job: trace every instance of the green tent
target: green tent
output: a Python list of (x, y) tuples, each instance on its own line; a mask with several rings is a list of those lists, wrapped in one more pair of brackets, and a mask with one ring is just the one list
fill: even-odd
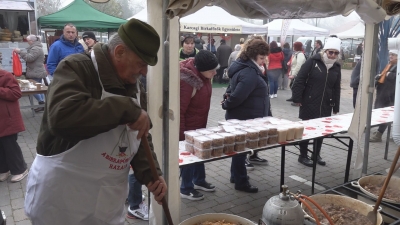
[(79, 30), (107, 31), (109, 29), (117, 29), (122, 24), (127, 22), (126, 20), (111, 16), (107, 14), (101, 12), (95, 9), (88, 4), (82, 0), (75, 0), (70, 4), (60, 10), (60, 11), (44, 16), (38, 18), (38, 24), (39, 28), (44, 28), (63, 29), (66, 23), (70, 23), (74, 24), (77, 28)]

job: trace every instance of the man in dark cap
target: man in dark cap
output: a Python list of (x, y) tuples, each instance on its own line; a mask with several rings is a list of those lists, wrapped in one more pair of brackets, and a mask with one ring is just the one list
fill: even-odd
[[(211, 84), (211, 80), (214, 76), (219, 66), (216, 56), (207, 50), (200, 50), (195, 57), (180, 62), (180, 131), (179, 140), (181, 141), (185, 140), (184, 132), (186, 131), (206, 128), (211, 101), (212, 89)], [(215, 191), (215, 186), (207, 182), (204, 163), (200, 163), (188, 166), (181, 168), (181, 176), (182, 180), (180, 188), (180, 197), (191, 200), (200, 200), (204, 198), (203, 194), (202, 194), (196, 190), (211, 192)]]
[[(148, 65), (155, 66), (158, 60), (157, 55), (160, 44), (160, 37), (151, 25), (132, 18), (120, 27), (117, 33), (111, 37), (108, 44), (96, 44), (91, 53), (71, 55), (62, 60), (54, 73), (54, 79), (49, 89), (42, 122), (37, 143), (37, 155), (31, 167), (27, 184), (27, 194), (25, 200), (25, 210), (33, 224), (82, 225), (94, 224), (99, 225), (124, 225), (124, 203), (128, 189), (127, 179), (130, 166), (132, 166), (136, 179), (147, 187), (154, 195), (156, 201), (160, 203), (167, 190), (153, 147), (149, 132), (151, 122), (146, 110), (147, 103), (145, 91), (139, 81), (139, 77), (147, 74)], [(158, 181), (154, 182), (141, 140), (148, 140), (159, 176)]]
[(87, 51), (90, 52), (91, 52), (93, 47), (97, 42), (97, 40), (95, 34), (93, 32), (87, 31), (82, 34), (82, 38), (85, 43), (86, 44), (88, 48)]

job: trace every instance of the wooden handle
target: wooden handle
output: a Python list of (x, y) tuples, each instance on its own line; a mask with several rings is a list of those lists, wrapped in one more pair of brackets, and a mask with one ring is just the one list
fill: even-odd
[(386, 178), (383, 186), (380, 192), (380, 194), (374, 207), (373, 212), (377, 212), (377, 210), (382, 200), (384, 194), (389, 183), (394, 170), (398, 161), (400, 154), (400, 146), (399, 146), (395, 156), (391, 165), (390, 169)]
[[(150, 147), (148, 142), (147, 137), (143, 136), (141, 139), (142, 145), (144, 146), (146, 154), (150, 168), (153, 180), (153, 182), (155, 182), (159, 180), (159, 176), (156, 169), (155, 164)], [(173, 225), (172, 217), (171, 216), (168, 205), (166, 199), (166, 197), (165, 196), (162, 200), (162, 206), (169, 225)]]

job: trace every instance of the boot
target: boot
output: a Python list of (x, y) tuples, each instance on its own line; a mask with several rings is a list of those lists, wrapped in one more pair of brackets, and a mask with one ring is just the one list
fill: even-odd
[(377, 131), (373, 133), (369, 140), (371, 142), (382, 142), (382, 136), (383, 134), (378, 131)]
[[(326, 162), (322, 160), (321, 156), (319, 154), (317, 157), (317, 163), (320, 165), (325, 166), (326, 164)], [(314, 159), (314, 155), (312, 153), (311, 159)]]
[(309, 156), (304, 156), (300, 155), (298, 159), (298, 163), (299, 162), (304, 165), (308, 167), (313, 167), (313, 162), (312, 160), (307, 157)]

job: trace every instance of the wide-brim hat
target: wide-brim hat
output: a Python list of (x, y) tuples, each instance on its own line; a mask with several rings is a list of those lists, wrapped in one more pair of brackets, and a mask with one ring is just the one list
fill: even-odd
[(118, 34), (126, 45), (145, 62), (149, 65), (153, 66), (157, 64), (158, 60), (157, 54), (160, 46), (160, 38), (158, 34), (154, 28), (148, 24), (142, 21), (135, 19), (130, 19), (129, 21), (121, 25), (118, 30)]

